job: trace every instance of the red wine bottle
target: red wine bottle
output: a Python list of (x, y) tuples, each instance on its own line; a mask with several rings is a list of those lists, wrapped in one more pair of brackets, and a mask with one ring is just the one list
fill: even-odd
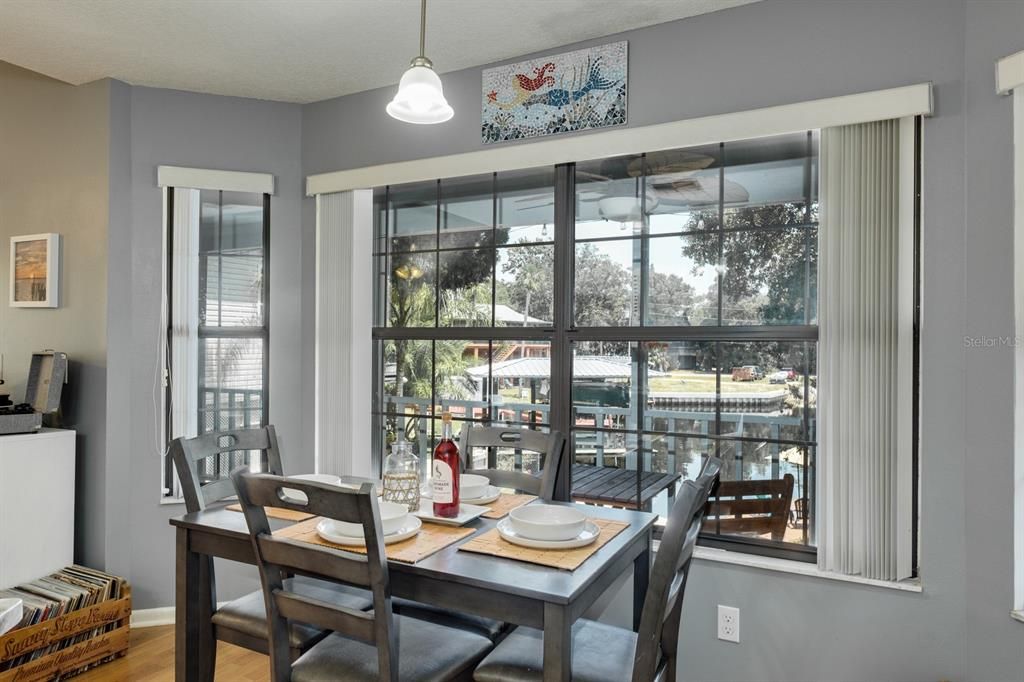
[(458, 448), (452, 437), (452, 429), (451, 414), (446, 411), (442, 417), (442, 436), (433, 453), (432, 486), (433, 512), (435, 516), (446, 518), (453, 518), (459, 516), (460, 506), (459, 486), (461, 462)]

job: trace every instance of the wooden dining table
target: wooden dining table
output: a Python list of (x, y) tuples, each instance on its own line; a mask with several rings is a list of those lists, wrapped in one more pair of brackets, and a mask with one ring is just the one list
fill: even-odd
[[(649, 578), (653, 524), (658, 516), (646, 512), (589, 506), (584, 509), (592, 517), (624, 522), (629, 525), (572, 571), (460, 550), (461, 544), (495, 527), (497, 520), (479, 518), (467, 525), (477, 532), (413, 564), (390, 560), (388, 566), (392, 595), (424, 603), (543, 630), (544, 680), (570, 680), (573, 625), (620, 576), (633, 567), (633, 628), (638, 629)], [(217, 557), (248, 564), (256, 563), (243, 514), (220, 505), (169, 520), (176, 530), (176, 570), (175, 669), (177, 682), (210, 682), (216, 644), (210, 620), (214, 601), (214, 590), (207, 557)], [(271, 519), (274, 530), (288, 526), (291, 522)]]

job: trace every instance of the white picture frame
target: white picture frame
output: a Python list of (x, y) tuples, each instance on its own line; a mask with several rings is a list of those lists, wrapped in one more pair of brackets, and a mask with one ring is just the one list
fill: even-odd
[(59, 308), (60, 266), (60, 235), (56, 233), (41, 233), (32, 235), (14, 236), (10, 238), (9, 299), (10, 307), (41, 308)]

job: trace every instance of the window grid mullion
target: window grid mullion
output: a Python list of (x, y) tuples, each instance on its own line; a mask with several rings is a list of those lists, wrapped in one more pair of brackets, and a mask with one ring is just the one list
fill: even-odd
[[(503, 341), (547, 341), (550, 345), (551, 370), (550, 425), (572, 436), (575, 431), (572, 398), (573, 359), (579, 342), (623, 343), (634, 346), (636, 422), (631, 430), (595, 429), (612, 433), (633, 433), (637, 443), (637, 495), (644, 467), (647, 376), (651, 342), (707, 341), (713, 350), (715, 396), (712, 433), (651, 434), (699, 438), (713, 442), (716, 455), (734, 447), (728, 466), (736, 479), (743, 479), (744, 443), (803, 446), (807, 464), (813, 447), (807, 403), (811, 353), (818, 339), (818, 327), (812, 323), (811, 252), (816, 224), (811, 221), (814, 183), (813, 166), (813, 132), (807, 133), (803, 173), (804, 207), (802, 224), (756, 225), (754, 218), (738, 227), (725, 227), (727, 150), (725, 142), (717, 145), (719, 156), (717, 205), (718, 223), (711, 248), (717, 248), (715, 308), (717, 325), (689, 327), (647, 327), (651, 249), (647, 194), (650, 172), (647, 155), (642, 155), (642, 171), (636, 183), (640, 207), (640, 235), (584, 238), (579, 243), (639, 240), (639, 254), (634, 250), (633, 267), (639, 262), (639, 276), (630, 275), (640, 302), (630, 327), (577, 327), (575, 317), (575, 208), (575, 163), (555, 167), (555, 219), (553, 244), (555, 250), (553, 320), (551, 329), (498, 327), (496, 311), (498, 292), (498, 229), (503, 219), (498, 172), (491, 174), (491, 244), (482, 248), (490, 250), (490, 327), (442, 327), (441, 318), (443, 294), (440, 251), (462, 251), (466, 249), (441, 245), (443, 179), (436, 180), (435, 231), (434, 327), (389, 327), (388, 313), (372, 332), (376, 346), (390, 340), (430, 341), (431, 373), (431, 443), (434, 438), (434, 412), (440, 390), (437, 368), (438, 343), (485, 337), (488, 356), (487, 386), (481, 397), (485, 399), (486, 422), (494, 416), (492, 391), (496, 343)], [(802, 351), (804, 394), (802, 439), (723, 435), (723, 364), (728, 361), (726, 347), (736, 342), (787, 343)], [(803, 238), (803, 325), (728, 325), (727, 320), (743, 321), (738, 313), (729, 312), (725, 292), (727, 271), (725, 234), (768, 231), (800, 230)], [(390, 234), (390, 198), (386, 202), (384, 234)], [(684, 231), (678, 234), (712, 237), (709, 230)], [(808, 494), (809, 466), (802, 470), (804, 494)], [(525, 244), (504, 244), (506, 248), (536, 247), (541, 242)], [(394, 257), (389, 240), (385, 240), (386, 258)], [(390, 261), (383, 280), (390, 288)], [(778, 453), (772, 454), (773, 472), (779, 465)], [(734, 536), (722, 535), (716, 539), (730, 543)], [(658, 234), (657, 238), (679, 236), (674, 233)], [(808, 521), (804, 520), (804, 539), (806, 543)]]

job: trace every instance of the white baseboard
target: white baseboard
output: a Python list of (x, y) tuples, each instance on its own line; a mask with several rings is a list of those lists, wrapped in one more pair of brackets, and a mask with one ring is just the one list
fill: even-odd
[[(175, 608), (174, 606), (147, 609), (133, 610), (130, 619), (130, 627), (135, 628), (143, 628), (170, 625), (175, 624)], [(216, 608), (219, 608), (228, 602), (219, 602)]]
[(167, 625), (172, 625), (175, 621), (175, 607), (160, 607), (156, 608), (137, 610), (133, 610), (131, 614), (130, 623), (130, 628), (143, 628)]

